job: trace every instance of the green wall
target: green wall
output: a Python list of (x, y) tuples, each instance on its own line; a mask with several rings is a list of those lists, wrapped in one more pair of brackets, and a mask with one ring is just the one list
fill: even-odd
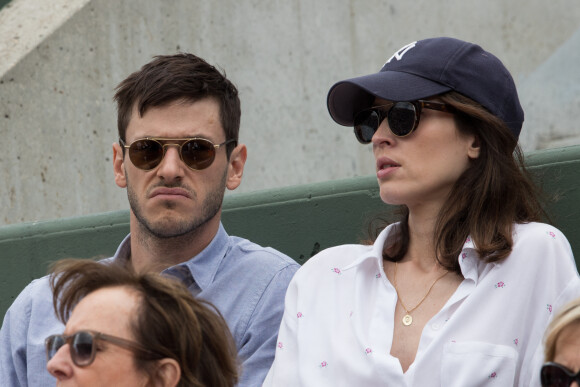
[[(368, 223), (379, 214), (388, 214), (394, 209), (380, 200), (375, 175), (362, 177), (226, 196), (222, 220), (228, 233), (245, 237), (265, 246), (271, 246), (284, 252), (301, 264), (320, 250), (330, 246), (347, 243), (356, 243), (367, 237)], [(0, 316), (4, 316), (5, 311), (24, 287), (32, 280), (46, 274), (49, 263), (60, 258), (70, 257), (85, 258), (112, 255), (121, 240), (129, 232), (129, 214), (126, 210), (81, 217), (6, 226), (0, 228)], [(557, 199), (548, 208), (554, 223), (569, 239), (578, 262), (580, 255), (580, 145), (538, 152), (528, 155), (527, 164), (535, 179), (550, 196)]]

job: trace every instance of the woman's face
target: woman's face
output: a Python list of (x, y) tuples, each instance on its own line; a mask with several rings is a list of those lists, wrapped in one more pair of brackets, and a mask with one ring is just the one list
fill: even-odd
[[(576, 323), (568, 326), (561, 331), (555, 344), (555, 355), (553, 361), (562, 365), (576, 374), (580, 369), (580, 323)], [(575, 381), (571, 386), (578, 387), (578, 385)]]
[[(96, 341), (97, 351), (94, 361), (90, 365), (83, 367), (76, 366), (71, 359), (69, 345), (65, 344), (47, 364), (48, 371), (57, 378), (57, 386), (145, 386), (149, 378), (145, 373), (136, 369), (134, 353), (129, 350), (105, 341)], [(130, 328), (130, 324), (136, 313), (138, 298), (135, 293), (123, 287), (101, 288), (91, 293), (82, 299), (74, 309), (64, 331), (64, 335), (70, 335), (80, 330), (90, 330), (125, 339), (135, 341)]]
[[(437, 212), (447, 198), (453, 185), (464, 171), (468, 168), (470, 159), (479, 157), (479, 149), (475, 144), (475, 136), (463, 134), (457, 128), (452, 114), (429, 109), (422, 109), (419, 126), (407, 137), (397, 137), (389, 130), (388, 120), (384, 119), (373, 137), (372, 141), (381, 198), (384, 202), (397, 205), (404, 204), (412, 211), (423, 208)], [(375, 105), (389, 104), (389, 101), (377, 99)]]

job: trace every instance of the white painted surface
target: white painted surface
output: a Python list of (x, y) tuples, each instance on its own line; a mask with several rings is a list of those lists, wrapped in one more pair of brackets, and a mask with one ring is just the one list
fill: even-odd
[[(396, 1), (392, 0), (211, 0), (13, 0), (0, 14), (0, 225), (101, 212), (127, 208), (126, 193), (113, 184), (111, 145), (116, 139), (116, 113), (112, 98), (116, 84), (150, 60), (153, 55), (190, 51), (225, 69), (229, 78), (239, 87), (242, 103), (241, 139), (250, 150), (242, 185), (235, 193), (371, 174), (374, 169), (370, 148), (357, 144), (350, 130), (334, 124), (326, 110), (326, 92), (338, 80), (377, 71), (393, 52), (410, 41), (435, 36), (451, 36), (478, 43), (501, 58), (516, 78), (526, 114), (523, 142), (526, 149), (580, 143), (574, 112), (579, 112), (578, 90), (580, 82), (577, 68), (579, 47), (580, 9), (576, 0), (511, 0)], [(539, 140), (535, 133), (546, 133), (545, 127), (551, 127), (548, 136)]]

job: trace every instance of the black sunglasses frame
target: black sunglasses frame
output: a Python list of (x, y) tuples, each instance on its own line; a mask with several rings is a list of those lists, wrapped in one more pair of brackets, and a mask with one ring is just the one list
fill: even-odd
[[(69, 345), (70, 356), (74, 364), (79, 367), (84, 367), (88, 366), (94, 362), (96, 355), (98, 341), (106, 341), (112, 344), (129, 350), (141, 356), (141, 358), (152, 360), (162, 358), (153, 352), (148, 350), (136, 342), (94, 331), (88, 330), (82, 330), (70, 335), (55, 334), (50, 336), (45, 339), (45, 345), (47, 362), (51, 360), (65, 343)], [(83, 356), (79, 354), (78, 345), (91, 345), (91, 351), (88, 358), (81, 359)]]
[[(453, 113), (457, 110), (451, 105), (439, 102), (423, 100), (409, 101), (393, 102), (392, 104), (376, 106), (360, 111), (355, 115), (354, 122), (354, 132), (358, 141), (363, 144), (369, 144), (372, 140), (373, 135), (375, 134), (383, 120), (387, 118), (391, 132), (398, 137), (405, 137), (409, 135), (418, 127), (422, 109), (428, 109), (441, 111), (451, 113)], [(396, 120), (393, 116), (396, 111), (398, 109), (413, 112), (414, 116), (413, 120), (409, 127), (400, 128), (400, 120)]]
[[(137, 168), (147, 171), (155, 169), (162, 161), (166, 153), (166, 147), (171, 146), (177, 146), (179, 149), (178, 153), (182, 162), (189, 168), (193, 170), (202, 170), (208, 168), (215, 161), (216, 151), (223, 146), (233, 142), (237, 143), (236, 139), (229, 139), (220, 144), (214, 144), (208, 139), (198, 137), (184, 138), (145, 137), (134, 140), (131, 144), (127, 145), (122, 139), (119, 139), (119, 143), (123, 148), (128, 150), (130, 160)], [(138, 156), (139, 150), (135, 148), (139, 143), (144, 141), (148, 141), (159, 146), (159, 150), (154, 154), (154, 158), (150, 161), (142, 156)], [(202, 151), (198, 151), (199, 155), (192, 157), (194, 161), (187, 162), (183, 155), (183, 148), (187, 143), (203, 144), (207, 147)], [(208, 151), (208, 157), (199, 158), (200, 155)], [(190, 152), (196, 152), (195, 148)]]
[(558, 385), (550, 384), (549, 376), (547, 373), (554, 369), (566, 376), (567, 380), (564, 386), (568, 387), (571, 383), (575, 381), (580, 385), (580, 371), (575, 374), (570, 370), (562, 365), (558, 363), (552, 362), (548, 362), (543, 365), (540, 372), (541, 377), (541, 381), (542, 387), (562, 387), (559, 383)]

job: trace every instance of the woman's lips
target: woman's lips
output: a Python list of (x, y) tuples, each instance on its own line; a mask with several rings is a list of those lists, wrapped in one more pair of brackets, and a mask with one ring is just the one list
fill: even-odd
[(378, 179), (386, 177), (392, 173), (400, 167), (401, 165), (393, 160), (385, 157), (382, 157), (377, 160), (377, 175)]

